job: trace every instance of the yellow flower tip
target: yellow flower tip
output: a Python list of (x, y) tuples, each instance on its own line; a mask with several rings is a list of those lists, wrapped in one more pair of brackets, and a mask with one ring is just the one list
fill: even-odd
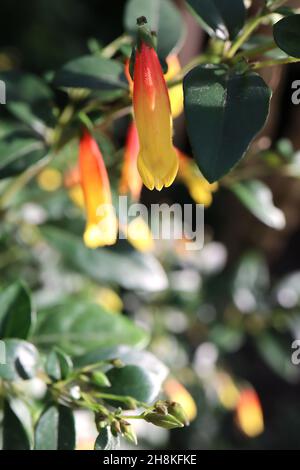
[(117, 238), (117, 232), (114, 220), (111, 224), (103, 221), (98, 224), (92, 224), (88, 225), (85, 231), (84, 236), (84, 241), (85, 245), (89, 248), (94, 249), (101, 247), (115, 245)]
[(128, 240), (135, 249), (141, 252), (148, 252), (153, 250), (155, 245), (152, 234), (147, 223), (143, 219), (142, 217), (138, 217), (130, 222), (126, 230), (126, 235), (127, 233)]
[(174, 181), (177, 175), (178, 169), (179, 164), (177, 155), (175, 151), (171, 149), (169, 152), (169, 158), (164, 159), (158, 161), (154, 168), (148, 168), (146, 164), (147, 159), (144, 158), (144, 153), (141, 151), (138, 158), (138, 169), (141, 177), (145, 186), (150, 190), (157, 189), (155, 190), (161, 191), (165, 187), (170, 187)]

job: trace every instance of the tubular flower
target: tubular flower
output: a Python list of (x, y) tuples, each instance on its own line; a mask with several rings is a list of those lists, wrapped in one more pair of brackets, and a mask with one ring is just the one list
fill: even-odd
[[(182, 83), (174, 86), (169, 89), (169, 94), (172, 114), (173, 118), (176, 118), (182, 114), (184, 107), (184, 99), (183, 88)], [(171, 80), (179, 73), (181, 69), (181, 65), (177, 55), (174, 54), (169, 56), (166, 60), (168, 67), (168, 71), (165, 76), (165, 80), (167, 81)]]
[(202, 204), (207, 207), (211, 205), (213, 200), (212, 194), (218, 190), (218, 183), (210, 184), (202, 175), (200, 171), (194, 161), (188, 157), (179, 150), (177, 150), (179, 158), (179, 171), (178, 176), (184, 183), (187, 187), (191, 196), (197, 204)]
[(124, 161), (121, 178), (120, 185), (120, 193), (123, 194), (131, 193), (134, 200), (139, 200), (142, 188), (142, 181), (139, 173), (137, 167), (137, 161), (140, 148), (138, 135), (136, 126), (133, 121), (130, 126), (128, 131), (125, 149)]
[(249, 437), (255, 437), (259, 435), (263, 432), (264, 428), (264, 422), (262, 409), (260, 401), (258, 396), (256, 392), (251, 388), (247, 388), (243, 390), (242, 389), (239, 400), (237, 404), (236, 413), (237, 422), (241, 430)]
[(176, 176), (178, 169), (178, 157), (174, 149), (172, 142), (172, 122), (170, 102), (167, 88), (160, 63), (152, 43), (152, 37), (144, 24), (139, 29), (138, 45), (136, 49), (134, 71), (134, 84), (133, 101), (135, 118), (138, 131), (140, 146), (140, 150), (138, 158), (138, 168), (144, 184), (151, 190), (155, 188), (159, 190), (172, 184)]
[(83, 191), (87, 217), (87, 223), (84, 235), (84, 243), (90, 248), (95, 248), (107, 245), (111, 245), (116, 242), (118, 226), (115, 212), (113, 207), (109, 181), (102, 155), (96, 142), (87, 131), (83, 135), (80, 142), (79, 158), (80, 178)]

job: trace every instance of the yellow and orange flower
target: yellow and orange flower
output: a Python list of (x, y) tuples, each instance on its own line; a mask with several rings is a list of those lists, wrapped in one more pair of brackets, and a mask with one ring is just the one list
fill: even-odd
[(151, 34), (147, 29), (145, 25), (139, 26), (139, 40), (135, 55), (133, 100), (135, 119), (139, 136), (140, 150), (138, 158), (138, 166), (139, 172), (145, 185), (151, 190), (155, 188), (159, 190), (172, 184), (176, 176), (178, 169), (178, 157), (172, 143), (172, 136), (173, 130), (170, 101), (168, 91), (159, 60), (156, 52), (151, 43), (151, 39), (145, 40), (147, 36), (151, 38)]
[[(183, 111), (184, 107), (184, 100), (183, 87), (181, 82), (180, 84), (173, 86), (169, 89), (169, 95), (171, 108), (171, 112), (174, 119), (181, 115)], [(175, 78), (181, 69), (181, 65), (178, 56), (175, 54), (171, 54), (166, 60), (168, 66), (168, 70), (165, 76), (165, 81), (167, 82)], [(129, 58), (125, 64), (125, 74), (129, 83), (130, 93), (133, 94), (133, 81), (131, 77), (129, 69), (130, 65)]]
[(178, 176), (183, 182), (187, 187), (191, 196), (197, 204), (202, 204), (207, 207), (211, 205), (213, 201), (213, 193), (218, 190), (218, 183), (211, 184), (204, 178), (196, 164), (193, 160), (177, 149), (178, 154), (179, 158), (179, 169)]
[(107, 245), (113, 245), (116, 241), (118, 228), (116, 216), (114, 208), (112, 204), (112, 198), (108, 176), (101, 152), (96, 142), (86, 130), (80, 140), (79, 157), (80, 181), (82, 186), (87, 217), (87, 223), (84, 235), (84, 243), (90, 248), (95, 248)]
[(260, 401), (258, 396), (254, 389), (248, 387), (241, 391), (236, 410), (236, 417), (237, 423), (240, 428), (247, 436), (252, 438), (258, 436), (263, 432), (264, 428), (264, 421), (262, 409)]
[(129, 128), (126, 142), (124, 160), (120, 184), (120, 194), (126, 194), (130, 193), (134, 200), (139, 200), (143, 184), (139, 173), (137, 167), (137, 162), (140, 148), (138, 134), (136, 126), (134, 122), (132, 122)]

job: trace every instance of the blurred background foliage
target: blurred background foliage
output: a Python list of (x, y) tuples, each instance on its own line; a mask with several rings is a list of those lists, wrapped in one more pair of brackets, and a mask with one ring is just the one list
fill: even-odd
[[(127, 242), (120, 242), (117, 248), (91, 252), (83, 246), (81, 238), (84, 222), (80, 208), (73, 203), (75, 196), (63, 186), (63, 175), (77, 159), (77, 142), (71, 141), (59, 154), (48, 173), (43, 173), (19, 192), (0, 229), (0, 283), (4, 287), (22, 278), (32, 291), (34, 304), (39, 314), (32, 341), (43, 348), (59, 346), (81, 366), (95, 360), (89, 355), (105, 348), (116, 348), (120, 343), (141, 348), (147, 344), (149, 331), (151, 339), (148, 349), (169, 367), (173, 378), (167, 380), (164, 385), (165, 395), (183, 404), (192, 421), (190, 427), (171, 431), (150, 427), (142, 422), (137, 425), (141, 448), (204, 449), (299, 448), (300, 414), (300, 369), (291, 362), (292, 342), (300, 336), (300, 182), (299, 130), (300, 108), (291, 103), (291, 84), (299, 78), (300, 70), (298, 64), (283, 68), (279, 66), (262, 72), (275, 93), (268, 124), (250, 149), (252, 157), (244, 162), (237, 181), (226, 180), (214, 196), (214, 202), (205, 212), (205, 247), (199, 252), (186, 252), (181, 241), (157, 241), (151, 253), (136, 252)], [(67, 0), (29, 0), (24, 3), (13, 0), (2, 0), (0, 23), (0, 71), (21, 70), (46, 77), (66, 62), (88, 53), (95, 47), (108, 44), (122, 34), (125, 1)], [(117, 122), (109, 135), (99, 132), (97, 136), (109, 169), (118, 167), (118, 149), (123, 145), (128, 123), (126, 119)], [(208, 42), (205, 33), (185, 8), (183, 2), (177, 1), (191, 38), (183, 46), (180, 56), (183, 66)], [(175, 186), (158, 194), (143, 190), (142, 201), (148, 204), (159, 201), (191, 203), (192, 198), (185, 186), (179, 182)], [(84, 432), (78, 448), (90, 448), (93, 435), (88, 421), (80, 412), (77, 417)], [(176, 144), (190, 154), (182, 118), (176, 121)], [(115, 312), (110, 319), (99, 323), (90, 303)], [(22, 125), (20, 131), (24, 139), (19, 146), (25, 151), (29, 145), (31, 158), (39, 160)], [(1, 133), (10, 122), (8, 111), (1, 106)], [(86, 342), (83, 332), (98, 331), (97, 335)], [(56, 91), (58, 102), (64, 103), (64, 94)], [(75, 341), (69, 340), (66, 330), (74, 332)], [(127, 317), (135, 321), (126, 326)], [(253, 11), (260, 2), (253, 2)], [(262, 33), (269, 32), (263, 25)]]

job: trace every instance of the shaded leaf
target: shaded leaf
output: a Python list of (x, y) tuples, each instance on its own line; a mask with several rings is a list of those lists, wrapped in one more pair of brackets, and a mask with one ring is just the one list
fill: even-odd
[(64, 406), (51, 406), (43, 412), (38, 421), (35, 432), (35, 450), (74, 450), (75, 446), (75, 424), (72, 410)]
[(23, 172), (28, 167), (34, 164), (46, 155), (47, 151), (47, 148), (43, 142), (39, 140), (28, 131), (12, 130), (0, 138), (0, 152), (1, 156), (0, 163), (0, 179), (16, 175)]
[(54, 126), (55, 122), (54, 116), (52, 110), (52, 105), (53, 95), (51, 91), (43, 80), (33, 75), (14, 71), (6, 71), (0, 73), (0, 80), (4, 81), (6, 85), (6, 106), (13, 115), (30, 126), (38, 132), (44, 135), (45, 125)]
[(96, 281), (109, 282), (114, 282), (128, 289), (139, 289), (151, 292), (167, 289), (168, 283), (166, 275), (158, 261), (150, 254), (145, 254), (139, 253), (131, 249), (127, 243), (125, 250), (120, 248), (92, 250), (86, 248), (81, 239), (58, 228), (48, 226), (41, 228), (41, 232), (47, 241), (62, 254), (63, 258), (69, 265), (87, 275)]
[(204, 28), (210, 35), (214, 35), (223, 40), (235, 38), (244, 25), (246, 17), (246, 9), (243, 0), (187, 0), (187, 2), (196, 14), (196, 16)]
[(24, 426), (20, 419), (16, 414), (7, 400), (6, 399), (4, 403), (3, 426), (3, 450), (30, 450), (30, 444), (28, 435)]
[(300, 14), (296, 15), (291, 15), (284, 18), (278, 22), (274, 25), (273, 30), (274, 39), (279, 48), (283, 50), (287, 54), (291, 56), (296, 58), (300, 58)]
[(1, 292), (0, 293), (0, 337), (5, 338), (14, 338), (27, 339), (34, 317), (32, 309), (30, 295), (26, 287), (21, 282), (17, 282)]
[(134, 346), (144, 346), (148, 341), (148, 334), (129, 320), (121, 315), (116, 315), (108, 312), (101, 307), (95, 304), (74, 301), (63, 304), (63, 305), (51, 308), (39, 314), (39, 321), (34, 335), (35, 343), (45, 347), (49, 347), (54, 345), (58, 345), (66, 352), (73, 355), (80, 355), (100, 347), (110, 347), (122, 344)]
[(148, 403), (152, 403), (158, 395), (161, 387), (161, 382), (157, 380), (157, 376), (145, 368), (133, 365), (129, 365), (121, 368), (113, 368), (107, 372), (107, 376), (111, 384), (110, 391), (109, 389), (110, 394), (122, 395), (131, 397), (139, 401), (142, 401)]
[(282, 230), (285, 226), (286, 222), (284, 213), (274, 205), (272, 192), (265, 184), (257, 180), (249, 180), (233, 184), (230, 188), (247, 209), (257, 218), (266, 225), (277, 230)]
[(5, 363), (0, 365), (0, 377), (6, 380), (11, 381), (21, 379), (27, 380), (32, 378), (35, 376), (39, 366), (39, 355), (34, 345), (23, 340), (11, 339), (2, 340), (5, 346)]
[(98, 56), (94, 56), (84, 56), (73, 60), (64, 65), (56, 74), (53, 81), (54, 85), (59, 87), (74, 88), (81, 88), (85, 89), (109, 91), (118, 90), (128, 90), (128, 83), (124, 74), (124, 68), (122, 64), (116, 61)]
[(47, 358), (46, 365), (46, 371), (50, 378), (56, 381), (66, 379), (69, 375), (73, 367), (71, 358), (62, 351), (57, 348), (50, 352)]
[(207, 65), (194, 68), (184, 79), (185, 109), (187, 128), (194, 155), (202, 173), (210, 183), (219, 179), (230, 171), (244, 155), (253, 139), (263, 126), (268, 116), (271, 91), (260, 76), (254, 73), (239, 74), (223, 65)]

